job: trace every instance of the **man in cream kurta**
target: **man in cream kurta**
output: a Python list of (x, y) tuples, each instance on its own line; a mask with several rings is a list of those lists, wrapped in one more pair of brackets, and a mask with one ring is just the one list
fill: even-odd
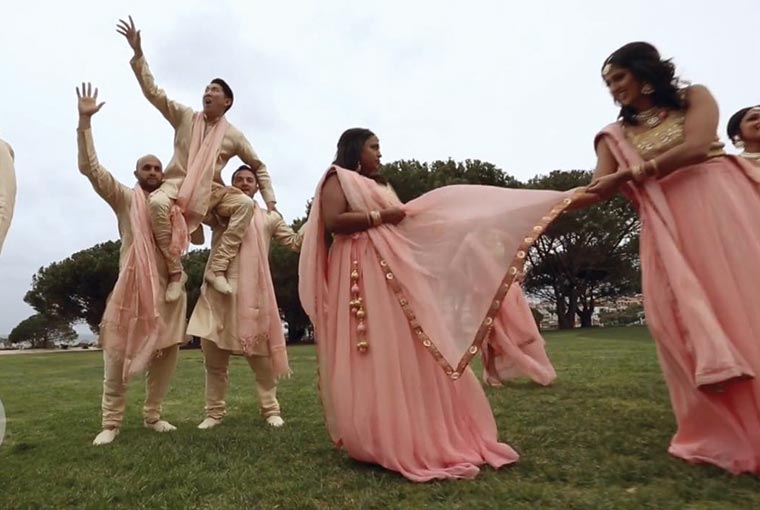
[[(188, 324), (188, 335), (201, 337), (205, 362), (206, 374), (205, 406), (206, 418), (199, 426), (202, 430), (219, 425), (226, 414), (225, 396), (229, 380), (228, 368), (230, 355), (244, 353), (238, 334), (237, 296), (239, 264), (257, 262), (251, 260), (241, 261), (237, 255), (231, 260), (227, 275), (234, 292), (230, 296), (223, 295), (205, 283)], [(270, 363), (268, 343), (264, 341), (255, 344), (251, 354), (244, 357), (254, 372), (261, 413), (270, 425), (278, 427), (284, 424), (276, 394), (276, 383)], [(277, 212), (269, 212), (266, 216), (264, 231), (255, 234), (265, 240), (267, 253), (272, 239), (295, 251), (299, 252), (304, 232), (294, 232)], [(255, 173), (248, 166), (241, 166), (233, 175), (233, 185), (252, 198), (258, 189)], [(206, 219), (212, 227), (212, 244), (208, 265), (219, 246), (223, 226), (212, 216)], [(280, 325), (280, 316), (269, 318)], [(248, 228), (256, 228), (253, 220)]]
[(14, 210), (16, 191), (16, 184), (14, 168), (14, 152), (10, 145), (0, 138), (0, 254), (12, 219)]
[[(97, 194), (106, 201), (116, 214), (121, 241), (120, 260), (120, 270), (122, 270), (126, 254), (133, 240), (130, 215), (135, 190), (123, 185), (99, 163), (94, 146), (91, 128), (91, 116), (99, 110), (103, 103), (97, 105), (97, 89), (93, 95), (88, 83), (86, 91), (83, 83), (79, 101), (79, 125), (77, 130), (78, 148), (78, 163), (80, 172), (88, 178)], [(185, 341), (186, 294), (183, 292), (179, 299), (170, 303), (159, 300), (159, 312), (166, 326), (166, 332), (159, 340), (156, 351), (146, 373), (146, 395), (143, 409), (144, 427), (160, 432), (174, 431), (176, 427), (161, 419), (162, 402), (169, 389), (171, 379), (176, 369), (180, 344)], [(102, 429), (92, 444), (100, 445), (112, 442), (118, 434), (123, 420), (126, 404), (125, 396), (126, 386), (123, 377), (123, 359), (108, 353), (104, 350), (104, 377), (102, 403)], [(163, 176), (160, 161), (155, 156), (147, 155), (139, 159), (134, 173), (143, 192), (147, 194), (161, 184)], [(166, 289), (168, 275), (162, 254), (156, 249), (155, 258), (160, 280), (160, 289)], [(108, 345), (108, 331), (103, 331), (100, 340), (101, 345)]]
[[(156, 85), (142, 50), (140, 34), (130, 16), (129, 23), (120, 20), (118, 30), (127, 40), (134, 52), (130, 63), (144, 95), (174, 127), (174, 155), (166, 168), (164, 181), (159, 189), (150, 194), (149, 207), (156, 242), (166, 259), (170, 276), (170, 283), (165, 298), (170, 301), (176, 298), (183, 283), (181, 260), (169, 252), (171, 237), (171, 224), (169, 214), (187, 174), (190, 144), (195, 115), (203, 115), (205, 119), (204, 137), (233, 104), (232, 91), (222, 79), (216, 79), (206, 88), (203, 98), (203, 111), (199, 112), (168, 98), (166, 92)], [(261, 188), (261, 193), (270, 211), (275, 209), (275, 196), (267, 169), (243, 134), (230, 124), (223, 138), (213, 169), (213, 182), (203, 184), (211, 186), (211, 196), (207, 210), (227, 219), (227, 227), (220, 235), (220, 244), (208, 267), (205, 279), (224, 294), (229, 294), (231, 289), (225, 275), (231, 259), (236, 255), (244, 233), (251, 219), (253, 204), (250, 198), (236, 189), (225, 186), (220, 173), (230, 158), (236, 155), (254, 170)]]

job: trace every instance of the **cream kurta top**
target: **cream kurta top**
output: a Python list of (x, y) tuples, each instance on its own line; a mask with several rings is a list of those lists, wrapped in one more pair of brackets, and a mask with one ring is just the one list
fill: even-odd
[(12, 219), (15, 204), (16, 188), (16, 183), (14, 167), (14, 152), (10, 145), (4, 141), (0, 139), (0, 254)]
[[(187, 334), (203, 338), (216, 343), (219, 348), (239, 353), (243, 351), (237, 335), (237, 293), (240, 258), (236, 255), (230, 262), (226, 275), (234, 293), (228, 296), (222, 295), (204, 282), (201, 288), (201, 293), (188, 324)], [(279, 214), (271, 212), (266, 214), (265, 231), (256, 234), (262, 236), (268, 253), (272, 239), (294, 251), (299, 251), (303, 238), (303, 228), (296, 232), (288, 226)], [(212, 245), (209, 257), (210, 261), (219, 245), (225, 226), (212, 221)], [(253, 348), (253, 355), (267, 356), (269, 351), (267, 342), (260, 342)], [(270, 318), (271, 321), (280, 322), (280, 316)], [(248, 228), (254, 228), (254, 219)]]
[[(164, 183), (161, 187), (168, 192), (172, 198), (176, 198), (180, 187), (187, 173), (188, 158), (194, 117), (196, 113), (190, 108), (168, 98), (165, 91), (156, 85), (144, 56), (137, 59), (133, 58), (130, 62), (144, 95), (161, 113), (169, 122), (175, 130), (174, 141), (174, 155), (164, 170)], [(213, 187), (225, 186), (220, 174), (231, 157), (237, 156), (245, 163), (253, 168), (265, 202), (275, 202), (275, 197), (267, 167), (259, 158), (244, 135), (230, 123), (221, 143), (220, 151), (214, 166)]]
[[(88, 178), (97, 194), (106, 201), (116, 214), (121, 242), (119, 265), (121, 269), (125, 260), (127, 252), (133, 241), (133, 235), (131, 227), (130, 213), (134, 190), (121, 183), (99, 163), (95, 150), (91, 129), (82, 130), (77, 129), (78, 143), (78, 164), (80, 172)], [(163, 298), (168, 279), (165, 261), (160, 251), (156, 247), (155, 254), (155, 260), (160, 280), (159, 312), (164, 321), (167, 328), (167, 334), (161, 337), (157, 345), (157, 349), (162, 349), (178, 343), (185, 343), (185, 335), (187, 299), (186, 293), (182, 293), (180, 300), (167, 304)]]

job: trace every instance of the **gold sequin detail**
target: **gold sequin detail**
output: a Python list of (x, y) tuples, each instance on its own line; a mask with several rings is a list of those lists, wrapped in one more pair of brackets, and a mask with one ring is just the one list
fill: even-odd
[(480, 350), (481, 344), (492, 334), (494, 327), (494, 316), (501, 307), (502, 301), (511, 286), (515, 277), (524, 266), (527, 252), (549, 223), (565, 210), (568, 205), (573, 202), (571, 198), (566, 198), (554, 206), (541, 220), (538, 224), (532, 227), (532, 232), (527, 232), (519, 245), (509, 268), (494, 296), (488, 313), (481, 324), (475, 337), (459, 362), (455, 370), (446, 360), (424, 331), (409, 303), (400, 284), (396, 279), (387, 261), (378, 256), (378, 262), (381, 267), (389, 287), (393, 292), (407, 319), (413, 334), (417, 336), (423, 346), (434, 358), (452, 380), (460, 378), (472, 359)]
[[(644, 160), (650, 160), (680, 144), (684, 143), (685, 139), (684, 128), (685, 116), (685, 112), (675, 111), (670, 111), (668, 115), (658, 126), (639, 133), (632, 133), (630, 129), (624, 129), (626, 137), (636, 149)], [(711, 148), (708, 156), (713, 157), (725, 155), (722, 144), (717, 137)]]

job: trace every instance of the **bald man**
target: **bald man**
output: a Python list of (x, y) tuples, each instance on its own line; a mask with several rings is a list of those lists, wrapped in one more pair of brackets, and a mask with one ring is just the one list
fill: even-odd
[(14, 168), (14, 153), (10, 145), (6, 142), (0, 139), (0, 254), (11, 222), (14, 210), (16, 190), (16, 184)]
[[(93, 93), (91, 85), (82, 83), (82, 90), (77, 89), (79, 114), (78, 139), (78, 161), (80, 172), (89, 179), (96, 193), (107, 202), (116, 214), (121, 241), (120, 262), (120, 272), (125, 271), (125, 262), (130, 248), (135, 239), (131, 215), (134, 202), (139, 198), (135, 193), (143, 193), (145, 197), (160, 186), (163, 180), (162, 164), (156, 156), (148, 155), (141, 157), (137, 162), (134, 174), (138, 185), (133, 189), (122, 184), (100, 165), (95, 151), (91, 128), (91, 117), (100, 110), (104, 103), (97, 104), (97, 88)], [(162, 402), (168, 391), (178, 360), (179, 345), (184, 342), (187, 299), (183, 291), (179, 299), (170, 303), (158, 298), (158, 312), (166, 325), (151, 353), (146, 372), (146, 395), (143, 409), (144, 427), (159, 432), (173, 431), (177, 428), (161, 418)], [(104, 377), (102, 403), (102, 430), (96, 437), (92, 444), (103, 445), (112, 442), (118, 434), (122, 424), (126, 403), (125, 396), (126, 386), (123, 374), (125, 358), (110, 347), (116, 343), (116, 334), (101, 324), (100, 344), (104, 347)], [(159, 292), (162, 298), (168, 282), (168, 274), (163, 255), (156, 248), (153, 254), (159, 279)]]

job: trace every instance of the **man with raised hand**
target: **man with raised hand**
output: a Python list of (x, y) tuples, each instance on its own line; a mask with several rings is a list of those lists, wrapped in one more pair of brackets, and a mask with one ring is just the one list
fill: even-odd
[(126, 405), (126, 383), (130, 377), (147, 369), (146, 378), (146, 395), (143, 409), (144, 427), (160, 432), (174, 431), (176, 427), (161, 419), (162, 403), (176, 368), (180, 344), (185, 340), (186, 295), (183, 291), (178, 299), (170, 303), (164, 302), (163, 295), (168, 282), (168, 274), (165, 262), (153, 239), (147, 205), (147, 196), (161, 185), (163, 179), (162, 164), (154, 155), (146, 155), (137, 160), (135, 172), (137, 183), (132, 189), (121, 183), (98, 162), (91, 129), (91, 117), (100, 110), (104, 103), (97, 104), (97, 89), (93, 91), (91, 85), (83, 83), (81, 89), (77, 88), (79, 119), (77, 132), (78, 144), (78, 163), (80, 172), (88, 178), (96, 193), (107, 202), (116, 214), (121, 241), (118, 279), (108, 301), (100, 327), (100, 343), (103, 347), (104, 359), (104, 375), (102, 405), (102, 430), (96, 437), (92, 444), (103, 445), (112, 442), (118, 434), (122, 424)]
[(228, 122), (225, 115), (233, 103), (233, 91), (223, 79), (215, 78), (206, 86), (203, 96), (203, 109), (199, 112), (168, 98), (166, 92), (157, 86), (147, 64), (141, 45), (141, 35), (130, 16), (129, 21), (119, 20), (117, 31), (124, 36), (134, 52), (131, 65), (145, 97), (155, 106), (174, 128), (174, 155), (165, 170), (165, 181), (148, 199), (151, 222), (157, 245), (165, 257), (170, 277), (165, 297), (168, 302), (178, 298), (186, 280), (179, 257), (188, 249), (189, 238), (209, 211), (227, 220), (227, 226), (220, 239), (220, 244), (209, 265), (204, 279), (222, 294), (231, 294), (232, 290), (226, 276), (230, 260), (235, 257), (253, 212), (253, 201), (239, 190), (224, 185), (220, 173), (230, 158), (237, 156), (254, 170), (269, 211), (275, 210), (275, 196), (267, 169), (243, 134)]

